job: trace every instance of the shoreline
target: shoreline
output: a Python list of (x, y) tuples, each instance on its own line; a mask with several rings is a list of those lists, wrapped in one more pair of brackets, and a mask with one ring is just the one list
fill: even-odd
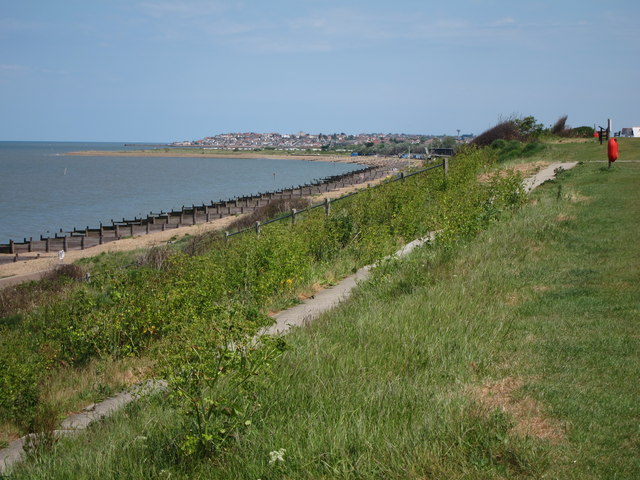
[(76, 151), (64, 153), (63, 155), (76, 156), (102, 156), (133, 157), (198, 158), (261, 159), (286, 160), (298, 160), (324, 162), (349, 163), (372, 166), (385, 166), (400, 160), (396, 157), (380, 156), (358, 156), (315, 154), (276, 154), (260, 152), (239, 152), (217, 151), (205, 152), (204, 150), (196, 152), (190, 152), (182, 150), (178, 151), (138, 150), (122, 151), (86, 150), (88, 151)]
[[(234, 215), (194, 225), (187, 225), (162, 231), (154, 232), (116, 240), (82, 250), (70, 250), (66, 252), (63, 264), (72, 263), (80, 259), (96, 256), (105, 253), (146, 249), (189, 235), (196, 235), (217, 230), (222, 230), (243, 215), (250, 215), (246, 213), (241, 215)], [(10, 261), (15, 256), (11, 254), (0, 254), (0, 259), (4, 260), (0, 265), (0, 289), (38, 278), (33, 278), (45, 274), (60, 264), (57, 251), (47, 253), (39, 252), (21, 253), (17, 262)], [(368, 184), (375, 185), (383, 180), (379, 179), (374, 181), (351, 185), (313, 196), (315, 200), (334, 199), (353, 191), (366, 188)]]

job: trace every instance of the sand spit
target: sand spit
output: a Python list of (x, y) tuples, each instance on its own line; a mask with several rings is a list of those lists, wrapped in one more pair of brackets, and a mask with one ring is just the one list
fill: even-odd
[(236, 159), (259, 158), (281, 160), (297, 160), (327, 162), (346, 163), (355, 163), (363, 165), (378, 166), (384, 166), (392, 164), (398, 161), (398, 157), (378, 156), (359, 156), (308, 154), (269, 154), (262, 152), (235, 152), (231, 153), (223, 151), (212, 150), (208, 151), (204, 150), (200, 150), (192, 152), (181, 150), (176, 151), (170, 148), (159, 150), (106, 151), (85, 151), (69, 152), (65, 155), (82, 156), (108, 156), (131, 157), (174, 157), (197, 158), (238, 158)]

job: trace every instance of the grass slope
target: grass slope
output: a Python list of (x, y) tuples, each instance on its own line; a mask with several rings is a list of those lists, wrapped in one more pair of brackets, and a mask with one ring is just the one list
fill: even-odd
[[(44, 452), (15, 472), (13, 478), (214, 478), (224, 479), (417, 478), (640, 478), (639, 346), (640, 234), (640, 165), (626, 164), (609, 171), (593, 164), (580, 166), (534, 192), (528, 205), (508, 219), (494, 224), (474, 240), (451, 249), (422, 248), (409, 259), (384, 264), (349, 303), (288, 338), (291, 348), (274, 366), (274, 375), (258, 389), (259, 409), (248, 432), (218, 459), (201, 461), (178, 460), (170, 441), (177, 430), (173, 414), (160, 399), (144, 400), (85, 434), (61, 441), (51, 453)], [(284, 448), (281, 462), (269, 454)]]

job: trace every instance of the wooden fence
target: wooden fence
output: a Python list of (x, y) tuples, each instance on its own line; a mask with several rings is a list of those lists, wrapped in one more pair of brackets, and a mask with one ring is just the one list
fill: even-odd
[[(247, 232), (254, 231), (259, 234), (262, 227), (271, 223), (292, 219), (290, 220), (294, 225), (299, 215), (316, 208), (323, 207), (327, 216), (330, 216), (331, 203), (339, 201), (360, 193), (360, 191), (355, 191), (337, 198), (332, 201), (325, 197), (323, 202), (313, 205), (301, 210), (292, 209), (290, 212), (264, 222), (256, 221), (254, 226), (249, 227), (232, 232), (225, 231), (224, 234), (227, 241), (233, 236)], [(448, 171), (449, 162), (448, 158), (443, 158), (441, 163), (424, 168), (410, 173), (400, 172), (396, 174), (386, 183), (390, 183), (398, 181), (403, 181), (407, 178), (433, 170), (437, 168), (443, 168), (444, 174), (447, 175)], [(374, 188), (384, 185), (382, 183), (372, 186), (367, 187)]]
[[(223, 200), (201, 205), (183, 206), (180, 210), (156, 213), (151, 212), (146, 217), (117, 220), (111, 220), (110, 224), (100, 223), (97, 228), (74, 229), (66, 232), (61, 229), (53, 237), (41, 235), (39, 239), (30, 238), (20, 242), (11, 240), (6, 244), (0, 244), (0, 253), (13, 255), (8, 261), (19, 261), (20, 254), (40, 252), (44, 253), (88, 248), (124, 238), (202, 223), (229, 216), (248, 213), (277, 199), (288, 199), (319, 194), (356, 184), (370, 182), (387, 176), (394, 171), (407, 165), (400, 160), (397, 164), (380, 167), (369, 166), (358, 170), (317, 180), (312, 183), (269, 192)], [(32, 254), (27, 258), (35, 258)]]

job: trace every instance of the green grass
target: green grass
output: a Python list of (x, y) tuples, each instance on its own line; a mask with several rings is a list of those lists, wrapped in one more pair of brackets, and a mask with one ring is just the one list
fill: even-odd
[[(192, 345), (182, 332), (205, 321), (225, 346), (231, 335), (252, 335), (250, 331), (268, 323), (267, 312), (285, 307), (298, 301), (297, 295), (315, 291), (316, 285), (330, 283), (356, 268), (374, 261), (392, 252), (401, 245), (432, 230), (442, 230), (441, 242), (447, 243), (474, 233), (502, 210), (518, 204), (521, 198), (518, 177), (498, 178), (479, 185), (476, 175), (492, 161), (486, 151), (469, 151), (453, 160), (446, 180), (440, 170), (362, 191), (359, 195), (333, 203), (330, 217), (318, 209), (304, 214), (294, 226), (287, 222), (273, 223), (264, 227), (261, 236), (250, 233), (235, 237), (228, 242), (214, 234), (186, 243), (185, 250), (158, 248), (146, 252), (147, 261), (141, 263), (135, 253), (99, 256), (83, 263), (82, 268), (91, 273), (90, 281), (66, 283), (64, 288), (40, 299), (18, 286), (15, 292), (24, 291), (27, 302), (10, 302), (0, 315), (0, 427), (4, 432), (12, 424), (24, 433), (34, 431), (51, 410), (61, 417), (70, 404), (59, 394), (42, 390), (45, 384), (62, 385), (47, 379), (58, 374), (73, 376), (89, 362), (151, 355), (149, 363), (154, 363), (161, 345), (177, 341)], [(90, 388), (85, 392), (93, 399), (95, 393), (118, 385), (96, 378), (99, 389)], [(73, 399), (84, 398), (84, 386), (69, 390)], [(87, 385), (83, 375), (78, 375), (78, 384)]]
[[(601, 146), (597, 139), (572, 140), (565, 139), (548, 144), (548, 149), (539, 156), (543, 159), (559, 161), (607, 162), (607, 143), (605, 140)], [(631, 160), (640, 161), (640, 139), (634, 138), (618, 138), (619, 150), (619, 160)]]
[[(347, 304), (287, 338), (291, 349), (275, 363), (272, 378), (262, 380), (255, 394), (263, 407), (252, 419), (252, 427), (221, 455), (210, 460), (180, 459), (174, 442), (180, 431), (179, 419), (161, 398), (145, 400), (77, 437), (62, 440), (51, 453), (44, 452), (15, 472), (14, 478), (214, 478), (224, 479), (417, 478), (640, 478), (639, 388), (640, 252), (638, 214), (640, 210), (640, 164), (621, 164), (611, 171), (587, 163), (540, 188), (521, 211), (487, 229), (472, 241), (447, 248), (422, 248), (408, 259), (384, 264)], [(269, 452), (285, 448), (284, 462), (269, 463)]]

